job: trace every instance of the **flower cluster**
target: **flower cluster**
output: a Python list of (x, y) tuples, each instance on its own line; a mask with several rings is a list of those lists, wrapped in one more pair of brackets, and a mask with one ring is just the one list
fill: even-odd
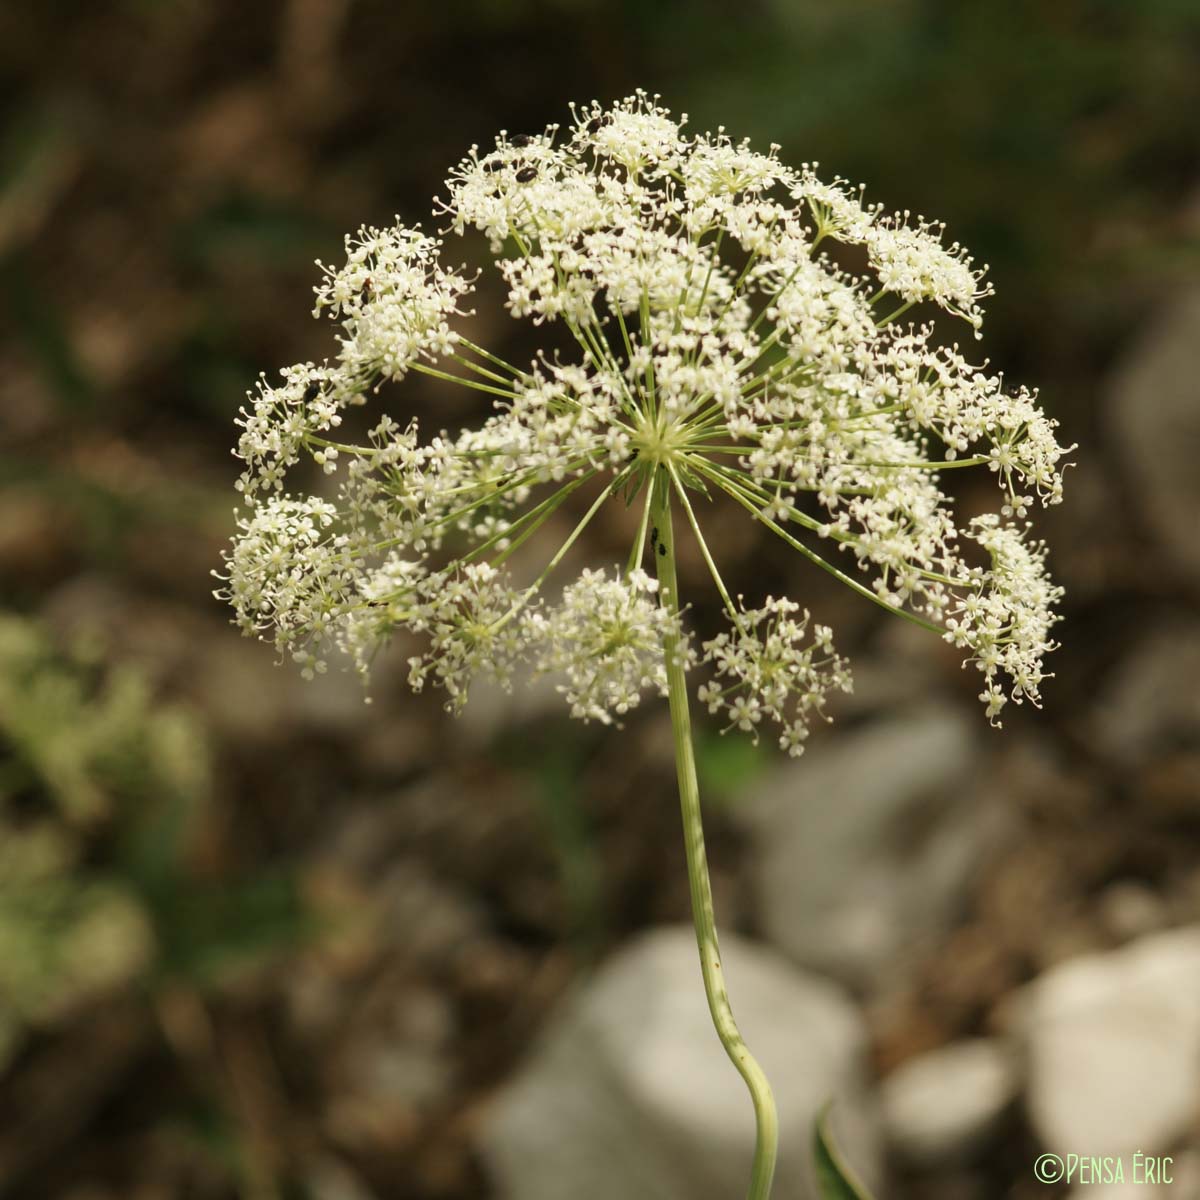
[(798, 621), (799, 605), (789, 599), (768, 597), (761, 608), (749, 610), (740, 605), (733, 634), (723, 633), (705, 644), (703, 649), (715, 668), (715, 679), (701, 687), (699, 697), (711, 714), (725, 713), (729, 727), (751, 732), (757, 744), (757, 726), (765, 716), (780, 727), (779, 746), (793, 756), (801, 754), (813, 715), (823, 715), (826, 693), (834, 687), (846, 692), (853, 690), (846, 661), (833, 651), (831, 628), (820, 624), (813, 627), (811, 644), (806, 644), (810, 615), (806, 610)]
[(984, 674), (985, 688), (980, 696), (993, 722), (1008, 699), (1001, 685), (1001, 672), (1009, 677), (1012, 697), (1018, 704), (1024, 696), (1036, 702), (1043, 674), (1041, 656), (1054, 647), (1049, 632), (1053, 620), (1052, 607), (1061, 599), (1062, 589), (1051, 584), (1044, 571), (1045, 543), (1025, 541), (1022, 527), (1005, 527), (994, 513), (973, 519), (968, 536), (990, 554), (990, 570), (977, 572), (976, 590), (955, 597), (954, 607), (946, 614), (944, 639), (971, 652), (970, 658)]
[(642, 693), (649, 689), (666, 696), (667, 682), (663, 645), (676, 623), (675, 616), (654, 599), (659, 583), (637, 567), (624, 579), (608, 579), (605, 572), (585, 569), (577, 580), (564, 589), (561, 605), (547, 615), (537, 614), (533, 632), (540, 645), (538, 671), (562, 674), (567, 681), (559, 687), (576, 718), (611, 723), (611, 714), (622, 715), (638, 704)]
[[(339, 268), (325, 267), (315, 309), (338, 322), (338, 351), (328, 363), (296, 365), (260, 387), (240, 421), (241, 494), (246, 505), (218, 594), (232, 602), (242, 627), (319, 672), (334, 649), (349, 653), (362, 670), (397, 629), (426, 637), (427, 649), (410, 659), (412, 685), (438, 684), (457, 708), (480, 673), (509, 685), (519, 660), (558, 674), (574, 715), (608, 721), (664, 685), (663, 643), (681, 644), (679, 622), (642, 568), (664, 551), (650, 512), (682, 513), (712, 574), (732, 628), (682, 658), (711, 668), (701, 698), (733, 726), (753, 732), (764, 718), (780, 725), (782, 746), (797, 753), (827, 691), (849, 684), (828, 632), (780, 598), (753, 609), (734, 604), (705, 541), (691, 498), (719, 495), (868, 599), (945, 636), (984, 674), (984, 704), (994, 720), (1006, 699), (1037, 701), (1059, 590), (1047, 580), (1044, 547), (1027, 539), (1029, 509), (1061, 500), (1063, 448), (1032, 392), (1016, 389), (934, 333), (937, 310), (963, 320), (978, 337), (985, 272), (933, 222), (866, 203), (862, 191), (718, 134), (700, 135), (641, 92), (615, 105), (575, 108), (571, 124), (474, 148), (451, 173), (437, 211), (450, 235), (477, 229), (488, 239), (514, 317), (563, 325), (576, 352), (541, 355), (522, 369), (467, 339), (471, 275), (441, 265), (441, 241), (404, 226), (359, 231)], [(339, 441), (344, 411), (412, 371), (460, 384), (489, 397), (494, 409), (478, 428), (429, 436), (384, 416), (363, 445)], [(639, 531), (623, 572), (584, 571), (548, 609), (542, 587), (599, 509), (616, 496), (643, 505)], [(513, 581), (507, 563), (514, 550), (566, 510), (585, 510), (562, 547), (532, 584)], [(942, 479), (964, 467), (993, 472), (999, 485), (997, 511), (960, 529)], [(307, 459), (331, 478), (320, 499), (288, 491), (288, 475)], [(831, 243), (860, 245), (868, 271), (859, 277), (834, 264)], [(921, 322), (901, 320), (919, 305)]]

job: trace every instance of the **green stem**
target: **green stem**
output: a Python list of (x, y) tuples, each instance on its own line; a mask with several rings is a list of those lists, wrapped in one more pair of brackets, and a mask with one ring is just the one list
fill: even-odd
[(515, 605), (488, 627), (493, 632), (500, 630), (521, 611), (538, 592), (542, 584), (555, 569), (597, 512), (607, 500), (624, 482), (628, 477), (632, 468), (627, 467), (615, 476), (603, 490), (532, 585), (526, 588)]
[[(711, 886), (708, 873), (684, 667), (678, 633), (666, 637), (664, 648), (692, 910), (704, 986), (713, 1023), (725, 1051), (745, 1082), (751, 1096), (756, 1118), (756, 1143), (748, 1200), (769, 1200), (778, 1147), (778, 1118), (771, 1087), (761, 1067), (750, 1053), (736, 1025), (724, 981), (716, 930)], [(672, 612), (680, 613), (671, 512), (671, 484), (664, 471), (653, 481), (652, 520), (657, 531), (656, 566), (663, 604)]]
[(434, 368), (420, 362), (414, 362), (410, 364), (410, 369), (431, 377), (458, 384), (469, 388), (504, 397), (509, 400), (515, 399), (515, 395), (511, 389), (501, 389)]

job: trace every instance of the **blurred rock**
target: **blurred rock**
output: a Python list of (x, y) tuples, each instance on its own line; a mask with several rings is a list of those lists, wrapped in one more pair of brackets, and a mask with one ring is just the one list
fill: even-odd
[(418, 962), (443, 963), (451, 951), (457, 952), (477, 938), (486, 926), (486, 915), (471, 896), (454, 887), (423, 864), (411, 858), (397, 860), (376, 886), (381, 918), (379, 933), (381, 940), (403, 951), (406, 957)]
[(1125, 764), (1137, 764), (1182, 747), (1200, 747), (1200, 692), (1195, 683), (1200, 676), (1200, 632), (1195, 627), (1181, 625), (1156, 631), (1136, 644), (1117, 668), (1097, 703), (1094, 718), (1096, 742), (1104, 753)]
[(884, 1127), (890, 1143), (905, 1158), (918, 1164), (941, 1165), (961, 1160), (980, 1148), (1020, 1093), (1021, 1075), (1012, 1047), (998, 1039), (977, 1039), (953, 1044), (909, 1060), (890, 1074), (882, 1083), (881, 1100)]
[(366, 1187), (354, 1172), (339, 1160), (330, 1156), (320, 1156), (306, 1168), (304, 1179), (306, 1187), (313, 1200), (374, 1200), (375, 1194)]
[(998, 812), (980, 804), (972, 774), (979, 762), (975, 725), (956, 710), (936, 706), (832, 738), (756, 781), (741, 810), (752, 834), (754, 883), (767, 938), (800, 963), (857, 986), (875, 984), (917, 946), (945, 928), (963, 898), (964, 887), (996, 831)]
[[(481, 1148), (502, 1195), (517, 1200), (703, 1200), (721, 1200), (745, 1192), (752, 1159), (755, 1127), (749, 1098), (713, 1032), (703, 991), (694, 936), (689, 926), (650, 932), (618, 953), (569, 1001), (521, 1073), (496, 1098), (481, 1131)], [(779, 1108), (781, 1125), (777, 1194), (795, 1199), (811, 1197), (808, 1158), (812, 1118), (827, 1099), (835, 1099), (834, 1128), (849, 1160), (869, 1182), (878, 1182), (878, 1133), (866, 1096), (863, 1026), (854, 1008), (835, 986), (796, 971), (778, 956), (733, 937), (725, 938), (722, 952), (736, 1015), (747, 1042), (770, 1077)]]
[(1177, 881), (1170, 899), (1170, 910), (1175, 924), (1189, 924), (1200, 921), (1200, 864), (1188, 871)]
[(1123, 942), (1159, 930), (1168, 923), (1168, 909), (1162, 897), (1145, 884), (1130, 880), (1122, 880), (1109, 885), (1100, 896), (1097, 905), (1100, 918), (1106, 930), (1116, 941)]
[(567, 705), (557, 691), (554, 680), (549, 674), (536, 679), (526, 664), (522, 664), (516, 669), (512, 690), (508, 692), (498, 685), (483, 680), (472, 685), (468, 701), (458, 720), (459, 736), (464, 746), (474, 749), (486, 746), (504, 732), (518, 726), (539, 722), (550, 716), (559, 716), (567, 712)]
[(364, 705), (364, 692), (357, 680), (337, 671), (309, 681), (302, 680), (290, 662), (280, 663), (268, 647), (239, 637), (227, 628), (209, 639), (195, 666), (194, 688), (197, 699), (221, 738), (235, 745), (284, 740), (296, 727), (331, 733), (350, 734), (372, 716)]
[[(368, 1097), (374, 1104), (397, 1105), (416, 1109), (431, 1107), (447, 1094), (450, 1082), (449, 1066), (444, 1051), (448, 1040), (445, 1031), (452, 1028), (452, 1019), (443, 1000), (428, 990), (405, 997), (394, 1029), (379, 1032), (379, 1036), (364, 1036), (348, 1050), (341, 1065), (347, 1082), (338, 1092), (351, 1092)], [(414, 1021), (409, 1009), (417, 1009)], [(430, 1021), (436, 1022), (431, 1032)]]
[(871, 633), (865, 654), (860, 651), (852, 661), (854, 692), (837, 696), (831, 712), (835, 722), (831, 734), (835, 739), (850, 720), (873, 719), (911, 709), (914, 696), (922, 697), (922, 703), (934, 702), (934, 698), (945, 693), (944, 686), (948, 679), (952, 687), (960, 682), (962, 653), (925, 630), (903, 620), (881, 622)]
[(1172, 1157), (1171, 1169), (1172, 1183), (1169, 1187), (1177, 1190), (1174, 1195), (1200, 1195), (1200, 1148), (1194, 1137), (1185, 1151), (1176, 1151)]
[(1200, 540), (1197, 536), (1195, 515), (1200, 509), (1200, 472), (1196, 468), (1195, 448), (1200, 442), (1200, 408), (1196, 394), (1196, 369), (1200, 339), (1200, 289), (1193, 288), (1177, 297), (1133, 349), (1114, 378), (1108, 402), (1109, 423), (1130, 480), (1133, 496), (1153, 533), (1178, 566), (1200, 580)]
[(345, 1031), (327, 1065), (331, 1070), (324, 1093), (332, 1098), (325, 1115), (327, 1129), (341, 1145), (359, 1150), (402, 1144), (417, 1137), (423, 1118), (446, 1102), (454, 1083), (451, 1049), (456, 1026), (451, 1006), (445, 996), (427, 985), (406, 983), (402, 972), (379, 975), (373, 984), (365, 982), (357, 999), (348, 1001), (343, 1008)]
[(1097, 1154), (1156, 1153), (1169, 1149), (1200, 1111), (1200, 925), (1143, 938), (1117, 951), (1078, 958), (1048, 971), (1021, 993), (1019, 1023), (1028, 1041), (1030, 1080), (1028, 1103), (1030, 1117), (1043, 1145), (1059, 1153)]

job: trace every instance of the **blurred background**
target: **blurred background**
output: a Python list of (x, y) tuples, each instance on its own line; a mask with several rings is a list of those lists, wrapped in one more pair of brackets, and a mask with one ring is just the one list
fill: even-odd
[[(475, 697), (460, 722), (405, 692), (399, 652), (366, 706), (350, 674), (305, 683), (231, 628), (209, 576), (232, 529), (234, 416), (258, 373), (331, 353), (331, 329), (309, 318), (316, 257), (337, 261), (344, 234), (365, 222), (425, 220), (447, 170), (473, 143), (567, 119), (567, 103), (649, 89), (701, 130), (717, 126), (868, 185), (868, 198), (937, 217), (992, 270), (983, 352), (1012, 379), (1036, 386), (1077, 450), (1064, 505), (1037, 518), (1068, 596), (1044, 712), (1013, 711), (991, 732), (953, 651), (880, 614), (714, 511), (715, 540), (749, 595), (784, 589), (833, 625), (859, 684), (798, 763), (701, 726), (699, 752), (720, 929), (727, 931), (732, 995), (785, 1107), (780, 1200), (802, 1196), (807, 1118), (827, 1094), (844, 1095), (852, 1157), (889, 1197), (970, 1200), (1065, 1194), (1032, 1175), (1041, 1151), (1173, 1154), (1179, 1200), (1200, 1141), (1200, 130), (1200, 10), (1193, 0), (1023, 0), (976, 6), (945, 0), (701, 0), (468, 0), (431, 6), (374, 0), (0, 0), (0, 1196), (17, 1200), (431, 1200), (740, 1195), (748, 1104), (709, 1031), (686, 932), (688, 901), (665, 706), (648, 704), (619, 732), (572, 724), (554, 693)], [(470, 403), (414, 377), (387, 402), (435, 427), (473, 419)], [(535, 345), (501, 310), (482, 306), (474, 339), (520, 362)], [(599, 525), (578, 558), (601, 565), (623, 555), (623, 529)], [(697, 626), (716, 615), (697, 590)]]

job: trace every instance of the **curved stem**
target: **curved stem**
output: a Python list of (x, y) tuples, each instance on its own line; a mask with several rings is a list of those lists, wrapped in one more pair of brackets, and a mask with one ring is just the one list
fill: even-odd
[[(767, 1200), (770, 1194), (778, 1147), (778, 1118), (771, 1088), (764, 1072), (746, 1046), (735, 1023), (724, 980), (715, 925), (713, 901), (707, 865), (685, 676), (679, 635), (667, 637), (664, 647), (692, 910), (705, 991), (714, 1026), (726, 1052), (750, 1092), (756, 1119), (756, 1143), (748, 1200)], [(664, 471), (653, 481), (652, 520), (657, 532), (655, 560), (663, 604), (672, 612), (680, 612), (671, 513), (671, 484)]]

